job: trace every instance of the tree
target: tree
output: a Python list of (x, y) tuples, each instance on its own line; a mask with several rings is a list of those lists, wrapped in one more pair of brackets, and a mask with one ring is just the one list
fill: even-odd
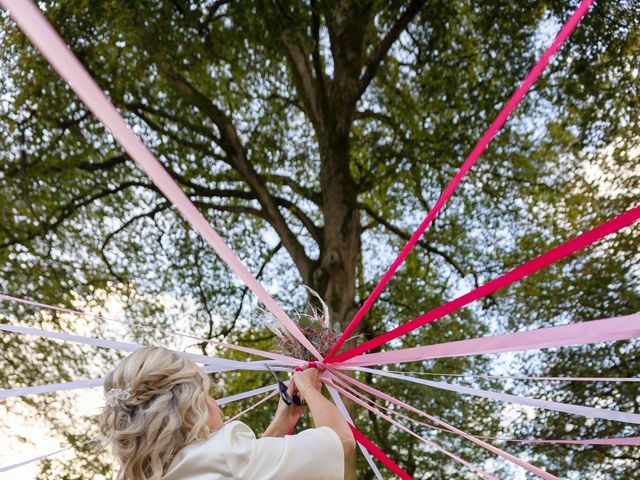
[[(502, 104), (573, 7), (557, 1), (513, 2), (413, 1), (202, 2), (102, 1), (94, 2), (39, 2), (49, 19), (176, 180), (247, 263), (290, 309), (303, 308), (308, 299), (298, 286), (306, 283), (328, 302), (332, 319), (345, 325)], [(269, 343), (263, 330), (247, 324), (254, 302), (49, 68), (5, 15), (2, 20), (2, 151), (0, 248), (3, 290), (64, 304), (82, 301), (101, 303), (105, 292), (127, 299), (132, 317), (172, 324), (176, 316), (163, 315), (157, 297), (165, 294), (196, 306), (182, 322), (201, 335)], [(633, 2), (598, 2), (477, 165), (361, 325), (359, 335), (372, 336), (439, 304), (461, 290), (473, 287), (638, 202), (638, 6)], [(404, 346), (475, 336), (492, 331), (622, 314), (638, 310), (638, 230), (634, 227), (503, 292), (402, 339)], [(500, 406), (385, 381), (385, 388), (472, 432), (500, 430)], [(450, 476), (451, 463), (420, 450), (412, 439), (371, 418), (362, 428), (398, 462), (418, 478)], [(38, 347), (53, 359), (49, 374), (64, 377), (90, 370), (80, 361), (69, 362), (68, 349), (40, 342), (27, 348), (14, 336), (2, 340), (6, 351), (3, 384), (37, 379), (38, 371), (17, 368)], [(567, 472), (566, 458), (580, 458), (575, 470), (594, 473), (608, 467), (614, 476), (638, 468), (638, 458), (623, 449), (603, 449), (601, 458), (526, 447), (553, 472)], [(527, 365), (544, 372), (548, 360), (605, 374), (616, 358), (633, 371), (638, 362), (625, 342), (616, 352), (594, 348), (539, 355)], [(581, 404), (593, 392), (611, 406), (637, 407), (637, 400), (621, 389), (597, 386), (561, 388), (562, 395)], [(405, 368), (438, 373), (480, 371), (496, 363), (490, 359), (471, 358), (430, 362)], [(457, 439), (442, 435), (433, 438), (478, 463), (487, 457)], [(543, 437), (559, 431), (565, 418), (553, 414), (531, 429)], [(625, 432), (622, 425), (593, 426), (584, 421), (572, 434)], [(221, 388), (266, 381), (267, 377), (220, 376)], [(215, 313), (228, 308), (228, 321), (220, 322)], [(584, 361), (596, 351), (602, 358), (599, 364)], [(518, 431), (529, 431), (523, 420)]]

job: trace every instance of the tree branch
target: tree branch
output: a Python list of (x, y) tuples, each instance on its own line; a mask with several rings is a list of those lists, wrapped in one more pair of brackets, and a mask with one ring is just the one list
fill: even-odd
[(169, 202), (162, 202), (149, 211), (132, 217), (126, 221), (117, 229), (109, 233), (105, 238), (100, 248), (100, 254), (110, 272), (118, 281), (123, 282), (122, 278), (115, 272), (106, 256), (105, 250), (112, 239), (120, 233), (139, 220), (145, 218), (153, 218), (158, 213), (170, 207)]
[(280, 36), (280, 41), (283, 47), (285, 55), (292, 70), (294, 82), (305, 107), (306, 112), (318, 133), (323, 131), (323, 115), (321, 110), (319, 97), (317, 93), (319, 87), (311, 72), (311, 68), (309, 64), (307, 55), (303, 48), (298, 45), (286, 30)]
[[(136, 181), (130, 181), (123, 183), (117, 187), (101, 191), (85, 198), (74, 199), (72, 202), (58, 209), (59, 213), (56, 219), (48, 223), (44, 222), (38, 226), (38, 231), (30, 234), (26, 237), (22, 239), (13, 239), (0, 245), (0, 250), (14, 245), (30, 241), (49, 232), (53, 231), (63, 222), (72, 216), (81, 208), (85, 207), (98, 200), (120, 192), (132, 187), (142, 187), (158, 192), (155, 186), (144, 182)], [(57, 212), (53, 212), (52, 216), (55, 216)]]
[[(368, 214), (371, 218), (391, 232), (404, 240), (408, 240), (410, 238), (410, 234), (395, 226), (378, 214), (370, 207), (364, 204), (360, 204), (360, 208)], [(465, 277), (466, 275), (465, 269), (455, 260), (445, 252), (443, 252), (433, 246), (424, 240), (418, 240), (417, 244), (429, 252), (439, 255), (457, 271), (461, 277)]]
[(266, 219), (277, 232), (305, 282), (311, 281), (313, 266), (311, 259), (307, 256), (303, 246), (289, 227), (274, 198), (269, 191), (263, 179), (247, 159), (239, 137), (231, 120), (225, 113), (212, 103), (185, 78), (173, 70), (168, 64), (160, 62), (158, 66), (168, 80), (183, 97), (211, 119), (217, 127), (220, 133), (220, 145), (228, 155), (231, 164), (241, 175), (249, 187), (255, 194), (258, 201), (263, 208), (259, 211), (261, 216)]
[[(476, 289), (480, 286), (479, 280), (476, 272), (469, 269), (465, 270), (460, 263), (448, 254), (436, 248), (424, 240), (421, 239), (416, 243), (426, 250), (430, 252), (438, 255), (442, 258), (463, 278), (468, 274), (472, 276)], [(383, 218), (370, 207), (364, 204), (360, 204), (360, 208), (366, 212), (374, 221), (383, 226), (388, 230), (404, 240), (408, 240), (410, 238), (410, 234), (395, 226)], [(491, 294), (486, 296), (489, 302), (495, 306), (497, 303), (494, 295)]]
[(365, 70), (359, 82), (358, 88), (348, 103), (354, 107), (373, 79), (382, 61), (386, 56), (392, 45), (424, 6), (426, 0), (412, 0), (406, 9), (380, 42), (378, 46), (372, 53), (365, 63)]

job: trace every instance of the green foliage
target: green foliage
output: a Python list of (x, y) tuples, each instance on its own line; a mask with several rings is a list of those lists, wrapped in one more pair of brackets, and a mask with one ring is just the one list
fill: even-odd
[[(236, 2), (57, 0), (38, 4), (140, 136), (240, 257), (290, 312), (307, 305), (303, 282), (319, 290), (334, 310), (358, 307), (516, 86), (576, 3), (555, 1), (382, 1)], [(0, 15), (0, 291), (56, 304), (105, 311), (117, 300), (125, 319), (270, 350), (276, 340), (258, 324), (255, 300), (179, 216), (21, 34), (5, 13)], [(639, 8), (634, 1), (598, 1), (473, 169), (372, 309), (355, 340), (379, 334), (480, 284), (638, 203), (640, 197)], [(639, 230), (636, 225), (491, 297), (402, 338), (392, 347), (411, 346), (625, 314), (640, 311)], [(631, 434), (626, 425), (538, 411), (533, 418), (495, 403), (360, 374), (359, 378), (471, 433), (519, 437), (584, 438)], [(505, 372), (516, 374), (631, 376), (638, 371), (637, 341), (523, 354), (509, 361), (502, 356), (444, 359), (396, 367), (429, 374)], [(4, 388), (105, 375), (120, 354), (6, 334), (1, 336), (0, 383)], [(572, 478), (633, 478), (640, 470), (637, 448), (511, 445), (506, 448), (561, 476)], [(356, 408), (355, 423), (415, 478), (471, 478), (446, 456), (426, 450), (413, 438)], [(2, 321), (165, 345), (245, 359), (242, 353), (180, 343), (172, 334), (111, 325), (2, 303)], [(466, 378), (451, 381), (580, 404), (637, 411), (640, 398), (630, 384), (500, 382)], [(96, 434), (93, 418), (75, 419), (72, 397), (48, 395), (18, 401), (74, 444)], [(348, 232), (348, 223), (336, 223), (334, 203), (359, 223), (355, 247), (338, 251), (342, 261), (355, 254), (355, 274), (333, 277), (338, 291), (354, 293), (347, 308), (314, 283), (337, 243), (333, 231)], [(74, 462), (43, 461), (40, 478), (85, 478), (111, 475), (108, 456), (86, 446)], [(470, 461), (509, 477), (514, 471), (459, 438), (407, 425)], [(268, 373), (228, 372), (214, 377), (214, 395), (225, 396), (273, 382)], [(415, 6), (419, 8), (372, 69), (370, 83), (362, 81), (386, 34)], [(257, 433), (267, 426), (275, 399), (243, 417)], [(252, 404), (246, 401), (224, 407), (229, 417)], [(335, 192), (356, 196), (356, 205), (339, 202)], [(341, 183), (339, 166), (347, 168), (351, 183)], [(368, 468), (358, 459), (360, 478), (370, 478)], [(343, 328), (349, 315), (331, 319)]]

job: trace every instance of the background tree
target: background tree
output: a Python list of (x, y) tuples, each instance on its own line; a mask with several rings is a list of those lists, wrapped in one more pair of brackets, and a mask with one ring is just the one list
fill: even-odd
[[(306, 283), (329, 303), (332, 320), (346, 324), (477, 139), (576, 4), (556, 1), (511, 2), (338, 0), (298, 2), (82, 1), (38, 2), (57, 29), (132, 125), (216, 228), (289, 310), (306, 308)], [(2, 16), (1, 176), (0, 271), (3, 291), (54, 303), (105, 307), (116, 297), (128, 308), (121, 314), (154, 325), (187, 327), (197, 334), (270, 347), (273, 341), (256, 320), (256, 303), (78, 101), (6, 16)], [(637, 204), (640, 190), (638, 170), (638, 4), (632, 1), (599, 1), (475, 167), (372, 310), (357, 334), (368, 337), (382, 332)], [(638, 228), (631, 228), (476, 305), (402, 338), (404, 347), (639, 311)], [(525, 410), (379, 379), (386, 390), (472, 433), (583, 437), (626, 434), (626, 425), (541, 412), (529, 419)], [(3, 334), (2, 385), (45, 383), (107, 371), (116, 355)], [(638, 471), (638, 451), (630, 449), (516, 445), (507, 447), (558, 474), (622, 479)], [(521, 371), (630, 376), (639, 367), (634, 341), (610, 345), (545, 352), (514, 360), (510, 373)], [(412, 439), (358, 410), (356, 423), (415, 478), (467, 477), (445, 458), (422, 449)], [(469, 383), (579, 403), (631, 410), (639, 406), (633, 386), (586, 384), (542, 386), (464, 379)], [(504, 356), (448, 359), (397, 367), (430, 373), (471, 373), (504, 368)], [(56, 409), (67, 396), (48, 395), (10, 404), (31, 406), (73, 442), (87, 432)], [(44, 463), (41, 478), (78, 478), (107, 473), (106, 460), (89, 449), (78, 463)], [(78, 331), (75, 321), (3, 304), (4, 318)], [(218, 375), (217, 395), (271, 381), (265, 374)], [(479, 464), (489, 457), (456, 438), (428, 431), (420, 432)], [(135, 330), (126, 334), (147, 341), (172, 343), (172, 339)], [(268, 406), (246, 418), (258, 430), (267, 420)], [(83, 326), (95, 334), (114, 335), (113, 328), (88, 321)], [(504, 464), (490, 461), (485, 467), (506, 472)], [(360, 464), (361, 478), (371, 474)]]

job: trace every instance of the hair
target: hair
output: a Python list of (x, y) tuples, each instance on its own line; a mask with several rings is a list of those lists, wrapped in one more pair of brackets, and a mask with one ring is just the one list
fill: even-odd
[(157, 480), (162, 477), (179, 451), (189, 444), (206, 437), (210, 434), (206, 401), (210, 385), (208, 376), (191, 360), (175, 352), (159, 347), (146, 347), (136, 351), (121, 361), (117, 366), (104, 380), (105, 395), (113, 389), (130, 390), (128, 395), (119, 396), (104, 408), (100, 421), (100, 427), (108, 443), (122, 466), (117, 479), (136, 480)]

